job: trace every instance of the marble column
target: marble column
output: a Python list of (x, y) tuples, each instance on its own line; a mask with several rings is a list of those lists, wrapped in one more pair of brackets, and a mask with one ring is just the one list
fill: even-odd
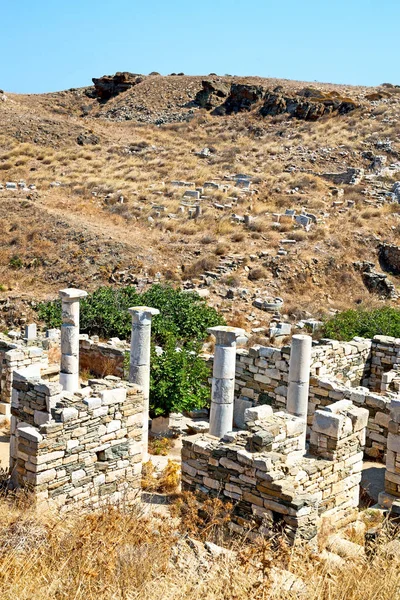
[(308, 405), (311, 358), (312, 340), (311, 336), (305, 335), (294, 335), (292, 339), (289, 366), (288, 386), (287, 409), (288, 413), (299, 417), (304, 420), (304, 448), (305, 450), (307, 422)]
[(78, 289), (70, 288), (60, 290), (59, 295), (62, 302), (61, 350), (60, 383), (65, 391), (74, 392), (79, 389), (79, 323), (80, 299), (87, 296), (87, 292)]
[(216, 339), (216, 343), (214, 355), (212, 387), (210, 414), (210, 421), (209, 434), (219, 438), (224, 436), (227, 432), (232, 431), (233, 425), (234, 395), (235, 379), (236, 357), (236, 339), (245, 333), (244, 329), (224, 326), (218, 326), (208, 329), (209, 333), (214, 335)]
[(147, 457), (148, 451), (148, 432), (149, 410), (150, 374), (151, 323), (152, 323), (152, 317), (159, 314), (159, 310), (152, 308), (143, 306), (128, 308), (132, 318), (131, 344), (130, 353), (130, 358), (129, 381), (137, 384), (142, 387), (144, 398), (143, 421), (143, 457)]

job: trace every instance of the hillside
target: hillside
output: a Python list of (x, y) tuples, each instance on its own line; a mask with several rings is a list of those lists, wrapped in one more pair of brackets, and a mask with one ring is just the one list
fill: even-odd
[[(172, 281), (187, 287), (203, 287), (213, 304), (221, 306), (233, 323), (264, 324), (269, 315), (252, 305), (255, 300), (279, 295), (285, 301), (284, 311), (289, 317), (322, 316), (331, 310), (397, 301), (398, 276), (392, 273), (385, 279), (378, 261), (381, 243), (397, 244), (399, 229), (399, 215), (395, 184), (400, 178), (400, 88), (387, 83), (378, 89), (249, 77), (122, 75), (96, 80), (96, 86), (40, 95), (0, 94), (1, 151), (0, 156), (0, 217), (3, 233), (0, 255), (1, 294), (41, 299), (67, 284), (92, 289), (100, 284), (146, 283), (155, 279)], [(5, 183), (22, 181), (37, 189), (6, 189)], [(302, 213), (312, 216), (294, 221), (286, 210)], [(200, 187), (201, 200), (183, 194)], [(250, 184), (234, 179), (237, 174), (248, 175)], [(194, 205), (201, 205), (201, 214), (194, 215)], [(361, 261), (374, 263), (374, 267), (354, 264)]]

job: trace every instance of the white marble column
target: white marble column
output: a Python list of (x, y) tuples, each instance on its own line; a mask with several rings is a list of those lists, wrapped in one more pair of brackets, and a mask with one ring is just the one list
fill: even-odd
[(311, 358), (312, 340), (311, 336), (305, 335), (293, 335), (292, 340), (289, 367), (287, 409), (288, 413), (299, 417), (304, 420), (304, 448), (305, 450), (307, 422), (308, 405)]
[(209, 333), (214, 335), (216, 339), (216, 344), (214, 354), (212, 388), (210, 414), (210, 421), (209, 434), (219, 438), (224, 436), (227, 432), (232, 431), (233, 425), (234, 395), (235, 379), (236, 357), (236, 339), (245, 333), (243, 329), (225, 326), (218, 326), (208, 329)]
[(149, 410), (150, 374), (151, 325), (152, 317), (159, 314), (159, 310), (153, 308), (142, 306), (127, 309), (132, 316), (131, 346), (130, 351), (130, 358), (129, 381), (137, 384), (142, 387), (144, 398), (143, 423), (143, 458), (147, 457), (148, 451), (148, 432)]
[(80, 299), (87, 296), (87, 292), (78, 289), (70, 288), (60, 290), (59, 295), (62, 302), (61, 350), (60, 383), (65, 391), (74, 392), (79, 389), (79, 327)]

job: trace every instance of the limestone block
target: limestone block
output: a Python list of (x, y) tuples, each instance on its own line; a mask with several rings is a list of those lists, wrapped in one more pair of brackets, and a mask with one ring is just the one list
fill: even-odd
[(388, 433), (387, 442), (387, 449), (391, 451), (396, 453), (400, 453), (400, 437), (399, 435), (395, 435), (391, 433)]
[(16, 431), (17, 435), (29, 441), (37, 443), (41, 442), (43, 440), (43, 436), (39, 432), (39, 431), (32, 426), (25, 423), (20, 423), (17, 427)]
[(247, 408), (244, 413), (244, 422), (259, 421), (265, 419), (273, 415), (273, 411), (271, 406), (267, 405), (261, 405), (251, 408)]
[(351, 433), (351, 420), (342, 415), (338, 415), (319, 410), (315, 411), (312, 428), (313, 432), (320, 433), (335, 439), (340, 439), (346, 430), (349, 431), (349, 423)]
[(50, 413), (46, 411), (42, 411), (36, 410), (34, 412), (34, 423), (38, 425), (42, 425), (51, 421), (52, 417)]
[(101, 401), (102, 405), (108, 406), (113, 404), (120, 403), (125, 403), (126, 399), (126, 388), (118, 388), (107, 390), (100, 392)]
[(392, 420), (396, 423), (400, 423), (400, 399), (392, 399), (389, 407), (390, 409), (390, 415)]
[(347, 416), (351, 418), (353, 431), (356, 432), (361, 430), (367, 426), (368, 422), (369, 414), (368, 410), (357, 406), (352, 406), (347, 412)]
[(72, 407), (67, 407), (61, 410), (61, 420), (63, 423), (78, 419), (78, 417), (79, 413), (77, 409)]

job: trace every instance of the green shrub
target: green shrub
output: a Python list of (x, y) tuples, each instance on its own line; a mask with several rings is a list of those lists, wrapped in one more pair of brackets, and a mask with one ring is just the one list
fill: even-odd
[(17, 255), (13, 255), (10, 259), (9, 264), (10, 268), (15, 269), (15, 270), (23, 268), (24, 265), (22, 259)]
[[(80, 329), (82, 333), (96, 334), (104, 338), (117, 336), (123, 339), (129, 339), (131, 331), (131, 317), (127, 310), (131, 306), (151, 306), (160, 310), (160, 315), (153, 318), (152, 327), (152, 359), (150, 390), (150, 408), (153, 416), (166, 415), (170, 412), (178, 412), (206, 406), (211, 396), (208, 383), (209, 369), (205, 363), (198, 355), (201, 343), (207, 336), (207, 327), (225, 324), (223, 318), (201, 298), (197, 294), (185, 293), (169, 286), (155, 285), (141, 295), (131, 286), (115, 290), (111, 288), (100, 288), (81, 301)], [(61, 300), (38, 304), (38, 316), (50, 327), (59, 327), (61, 323)], [(154, 348), (155, 344), (160, 345), (164, 351), (159, 357)]]
[(177, 347), (175, 338), (171, 336), (163, 349), (163, 354), (157, 355), (153, 348), (151, 359), (150, 404), (150, 412), (152, 416), (167, 415), (171, 412), (179, 412), (201, 408), (209, 405), (210, 391), (208, 380), (210, 370), (206, 363), (197, 355), (201, 346), (197, 343), (189, 343), (182, 348)]
[[(160, 310), (160, 315), (153, 318), (152, 331), (155, 343), (163, 345), (171, 334), (178, 340), (184, 343), (194, 340), (204, 340), (207, 335), (207, 328), (225, 323), (223, 318), (201, 298), (196, 294), (183, 292), (168, 286), (154, 285), (143, 293), (138, 293), (135, 287), (129, 286), (117, 289), (101, 287), (81, 301), (81, 308), (80, 329), (82, 333), (96, 334), (103, 338), (116, 337), (123, 339), (129, 339), (131, 330), (131, 317), (127, 310), (131, 306), (150, 306)], [(48, 327), (61, 327), (61, 300), (56, 300), (39, 304), (37, 309), (39, 318), (45, 322)]]
[(322, 333), (323, 337), (345, 341), (349, 341), (356, 336), (368, 338), (372, 338), (376, 335), (383, 335), (395, 337), (400, 337), (400, 310), (389, 307), (385, 307), (368, 311), (364, 310), (348, 310), (337, 315), (325, 323), (322, 329)]

